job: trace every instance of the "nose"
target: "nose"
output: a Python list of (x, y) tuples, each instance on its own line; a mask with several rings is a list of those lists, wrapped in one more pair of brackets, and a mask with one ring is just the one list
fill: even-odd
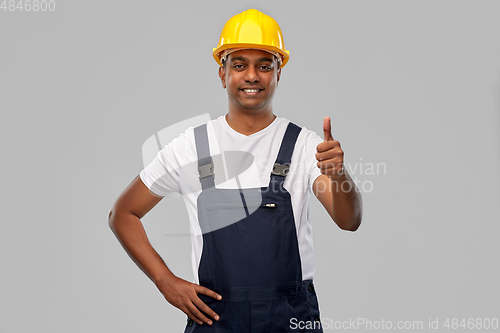
[(260, 80), (260, 76), (259, 78), (258, 72), (254, 67), (250, 66), (249, 66), (245, 74), (246, 74), (244, 79), (245, 79), (246, 82), (259, 82)]

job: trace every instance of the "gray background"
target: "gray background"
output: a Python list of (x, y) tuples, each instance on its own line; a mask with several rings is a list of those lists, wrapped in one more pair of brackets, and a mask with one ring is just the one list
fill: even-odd
[[(2, 164), (2, 193), (0, 313), (0, 332), (181, 332), (186, 321), (183, 313), (166, 302), (149, 280), (126, 255), (107, 225), (107, 215), (118, 195), (142, 169), (141, 146), (148, 137), (167, 126), (207, 112), (214, 118), (227, 111), (227, 94), (221, 87), (212, 53), (226, 19), (248, 8), (257, 8), (279, 21), (291, 58), (283, 72), (275, 102), (274, 112), (322, 135), (322, 119), (331, 116), (334, 136), (342, 143), (347, 164), (386, 163), (386, 173), (377, 175), (353, 174), (361, 181), (372, 181), (373, 191), (364, 194), (364, 221), (356, 233), (339, 230), (316, 199), (310, 199), (316, 254), (316, 282), (322, 316), (333, 320), (424, 321), (451, 318), (499, 318), (499, 188), (500, 28), (499, 1), (253, 1), (248, 3), (229, 1), (56, 1), (56, 12), (0, 12), (0, 88)], [(178, 276), (191, 280), (190, 249), (187, 216), (182, 199), (174, 196), (156, 206), (143, 220), (153, 244)]]

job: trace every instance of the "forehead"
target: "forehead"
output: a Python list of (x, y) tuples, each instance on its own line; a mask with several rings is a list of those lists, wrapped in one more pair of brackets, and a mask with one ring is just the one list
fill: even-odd
[(237, 51), (231, 53), (228, 57), (230, 61), (235, 60), (243, 60), (251, 62), (260, 61), (273, 61), (275, 57), (274, 55), (268, 52), (260, 50), (254, 49), (246, 49)]

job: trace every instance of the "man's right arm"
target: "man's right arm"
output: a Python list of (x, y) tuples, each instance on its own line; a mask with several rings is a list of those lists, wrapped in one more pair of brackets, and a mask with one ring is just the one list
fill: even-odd
[(155, 284), (167, 301), (184, 312), (192, 319), (200, 324), (204, 323), (212, 324), (211, 320), (201, 313), (200, 309), (213, 318), (219, 320), (218, 315), (197, 297), (198, 292), (220, 300), (220, 295), (208, 289), (177, 277), (171, 272), (150, 243), (140, 219), (150, 211), (162, 198), (152, 194), (138, 175), (118, 198), (109, 214), (109, 226), (129, 256), (137, 265)]

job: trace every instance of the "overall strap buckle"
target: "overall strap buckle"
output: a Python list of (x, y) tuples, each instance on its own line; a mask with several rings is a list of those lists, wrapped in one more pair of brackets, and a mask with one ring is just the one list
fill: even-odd
[(209, 162), (198, 166), (199, 177), (200, 181), (205, 178), (210, 177), (214, 177), (215, 175), (213, 171), (213, 166), (214, 166), (213, 162), (212, 157), (209, 157)]
[(301, 132), (301, 128), (294, 124), (291, 121), (288, 125), (283, 137), (279, 151), (271, 173), (271, 175), (281, 176), (285, 179), (289, 171), (290, 164), (296, 141), (300, 132)]
[(198, 160), (198, 165), (199, 179), (203, 190), (210, 188), (215, 186), (215, 181), (214, 166), (212, 158), (210, 152), (207, 129), (207, 124), (203, 124), (195, 128), (194, 129), (195, 142)]
[(287, 174), (289, 170), (289, 166), (290, 165), (286, 164), (275, 163), (272, 170), (271, 174), (274, 175), (285, 177), (286, 177)]

